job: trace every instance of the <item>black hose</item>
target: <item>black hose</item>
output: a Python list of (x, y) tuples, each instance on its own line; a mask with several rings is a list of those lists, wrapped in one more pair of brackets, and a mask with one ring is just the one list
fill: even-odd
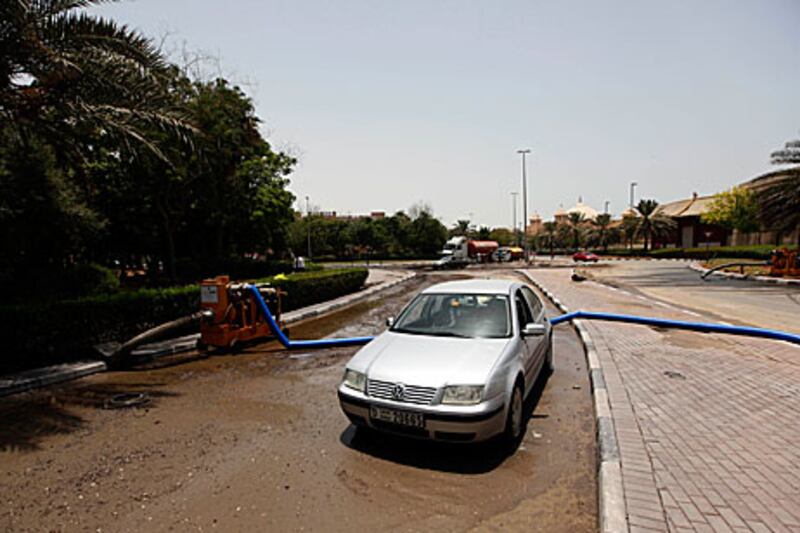
[(138, 346), (157, 340), (164, 337), (169, 333), (175, 330), (182, 329), (199, 322), (203, 318), (211, 315), (212, 311), (205, 310), (161, 324), (153, 328), (147, 330), (139, 334), (109, 351), (101, 352), (112, 366), (120, 364), (125, 357)]

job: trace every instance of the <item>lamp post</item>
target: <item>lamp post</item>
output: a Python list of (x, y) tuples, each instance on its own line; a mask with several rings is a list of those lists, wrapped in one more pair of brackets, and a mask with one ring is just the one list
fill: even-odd
[(307, 252), (308, 260), (310, 261), (312, 256), (311, 241), (311, 227), (310, 208), (309, 197), (307, 194), (305, 197), (306, 201), (307, 215), (307, 219), (306, 223), (307, 227)]
[(522, 233), (524, 253), (524, 259), (527, 263), (529, 253), (528, 249), (527, 230), (527, 187), (526, 164), (526, 155), (530, 153), (531, 149), (520, 149), (516, 152), (522, 155), (522, 191), (523, 199), (522, 228)]
[(515, 244), (519, 245), (519, 236), (517, 231), (516, 204), (518, 192), (511, 192), (512, 202), (513, 222), (512, 227), (514, 236), (514, 240)]
[(605, 202), (605, 207), (604, 211), (606, 215), (607, 214), (609, 213), (609, 207), (610, 203), (607, 199)]
[(634, 207), (634, 199), (635, 189), (638, 184), (637, 182), (631, 182), (630, 185), (630, 208), (633, 209)]

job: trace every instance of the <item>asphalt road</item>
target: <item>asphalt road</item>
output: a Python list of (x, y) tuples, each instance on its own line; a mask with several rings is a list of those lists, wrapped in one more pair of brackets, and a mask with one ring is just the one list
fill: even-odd
[[(585, 361), (579, 342), (570, 328), (556, 328), (555, 343), (556, 373), (538, 383), (528, 403), (531, 415), (525, 439), (510, 457), (495, 446), (448, 446), (381, 436), (368, 440), (358, 437), (339, 409), (335, 392), (344, 364), (356, 348), (288, 354), (273, 342), (253, 347), (238, 355), (186, 354), (163, 359), (133, 370), (100, 374), (62, 386), (0, 400), (0, 529), (7, 531), (121, 531), (220, 530), (329, 531), (395, 529), (410, 530), (595, 531), (597, 522), (595, 429)], [(480, 271), (425, 275), (378, 298), (293, 327), (292, 338), (375, 334), (383, 329), (383, 318), (396, 313), (419, 289), (435, 281), (465, 275), (513, 276), (512, 271)], [(118, 410), (105, 409), (108, 398), (120, 392), (147, 392), (150, 402), (142, 407)]]
[(686, 308), (722, 321), (738, 324), (777, 329), (800, 333), (800, 287), (780, 285), (715, 277), (709, 277), (707, 282), (702, 280), (699, 273), (688, 268), (687, 263), (664, 261), (623, 261), (603, 263), (586, 269), (596, 280), (613, 286), (625, 288), (633, 292)]

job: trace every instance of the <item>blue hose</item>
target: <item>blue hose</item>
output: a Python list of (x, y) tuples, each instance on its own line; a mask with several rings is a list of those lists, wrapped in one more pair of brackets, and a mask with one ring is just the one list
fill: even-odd
[(757, 337), (777, 340), (781, 340), (800, 345), (800, 335), (777, 330), (743, 326), (738, 326), (708, 323), (690, 322), (638, 316), (584, 311), (576, 311), (552, 318), (550, 322), (554, 326), (560, 323), (579, 319), (621, 322), (660, 327), (690, 330), (711, 333), (719, 333)]
[[(576, 311), (552, 318), (550, 321), (553, 326), (576, 319), (611, 321), (677, 329), (681, 329), (711, 333), (718, 333), (748, 336), (787, 341), (794, 344), (800, 345), (800, 335), (776, 330), (753, 327), (682, 321), (629, 315), (584, 311)], [(329, 348), (363, 345), (373, 340), (373, 336), (359, 337), (292, 341), (288, 339), (277, 323), (257, 287), (250, 285), (246, 286), (252, 293), (271, 330), (281, 344), (288, 349)]]
[(253, 295), (262, 313), (265, 317), (268, 325), (271, 330), (281, 344), (288, 349), (325, 348), (330, 348), (361, 345), (366, 344), (371, 341), (375, 337), (359, 337), (293, 341), (289, 340), (280, 328), (257, 287), (249, 284), (247, 287)]

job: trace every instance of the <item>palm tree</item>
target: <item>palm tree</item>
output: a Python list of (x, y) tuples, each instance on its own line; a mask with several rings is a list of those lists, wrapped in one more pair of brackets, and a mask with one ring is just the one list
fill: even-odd
[(625, 214), (622, 219), (621, 230), (622, 236), (629, 250), (633, 248), (634, 240), (636, 235), (640, 217), (635, 214)]
[(556, 239), (557, 223), (553, 221), (548, 221), (543, 223), (543, 228), (549, 250), (550, 251), (551, 259), (554, 257), (554, 248), (556, 243)]
[(637, 206), (637, 210), (641, 216), (637, 219), (638, 223), (636, 233), (644, 238), (644, 251), (647, 252), (652, 238), (666, 236), (675, 228), (676, 224), (672, 219), (657, 212), (658, 202), (652, 199), (642, 199)]
[(800, 139), (790, 141), (786, 142), (784, 148), (776, 151), (771, 154), (771, 160), (773, 164), (800, 164)]
[(103, 0), (3, 0), (0, 4), (0, 120), (12, 124), (19, 139), (24, 142), (32, 132), (45, 139), (61, 153), (72, 154), (84, 152), (88, 146), (82, 140), (93, 136), (111, 140), (120, 147), (127, 147), (136, 152), (143, 146), (163, 158), (157, 146), (144, 132), (154, 127), (183, 135), (186, 141), (192, 130), (177, 110), (168, 85), (175, 75), (152, 42), (135, 31), (111, 21), (88, 14), (83, 9)]
[(579, 212), (571, 212), (568, 216), (568, 223), (571, 230), (573, 248), (577, 249), (580, 247), (583, 230), (582, 227), (585, 221), (585, 216)]
[[(757, 199), (759, 206), (759, 216), (766, 227), (776, 229), (780, 231), (791, 231), (800, 227), (800, 167), (794, 167), (782, 176), (777, 178), (771, 183), (757, 193)], [(771, 159), (774, 164), (800, 164), (800, 140), (794, 140), (786, 143), (784, 149), (771, 153)], [(800, 248), (800, 229), (798, 229), (798, 248)]]
[(456, 221), (456, 223), (451, 230), (451, 236), (468, 236), (470, 232), (470, 221), (462, 219)]
[(607, 213), (603, 213), (598, 215), (591, 223), (593, 227), (592, 230), (592, 236), (596, 243), (603, 247), (605, 253), (607, 252), (609, 243), (612, 239), (613, 230), (610, 226), (612, 220), (611, 215)]

